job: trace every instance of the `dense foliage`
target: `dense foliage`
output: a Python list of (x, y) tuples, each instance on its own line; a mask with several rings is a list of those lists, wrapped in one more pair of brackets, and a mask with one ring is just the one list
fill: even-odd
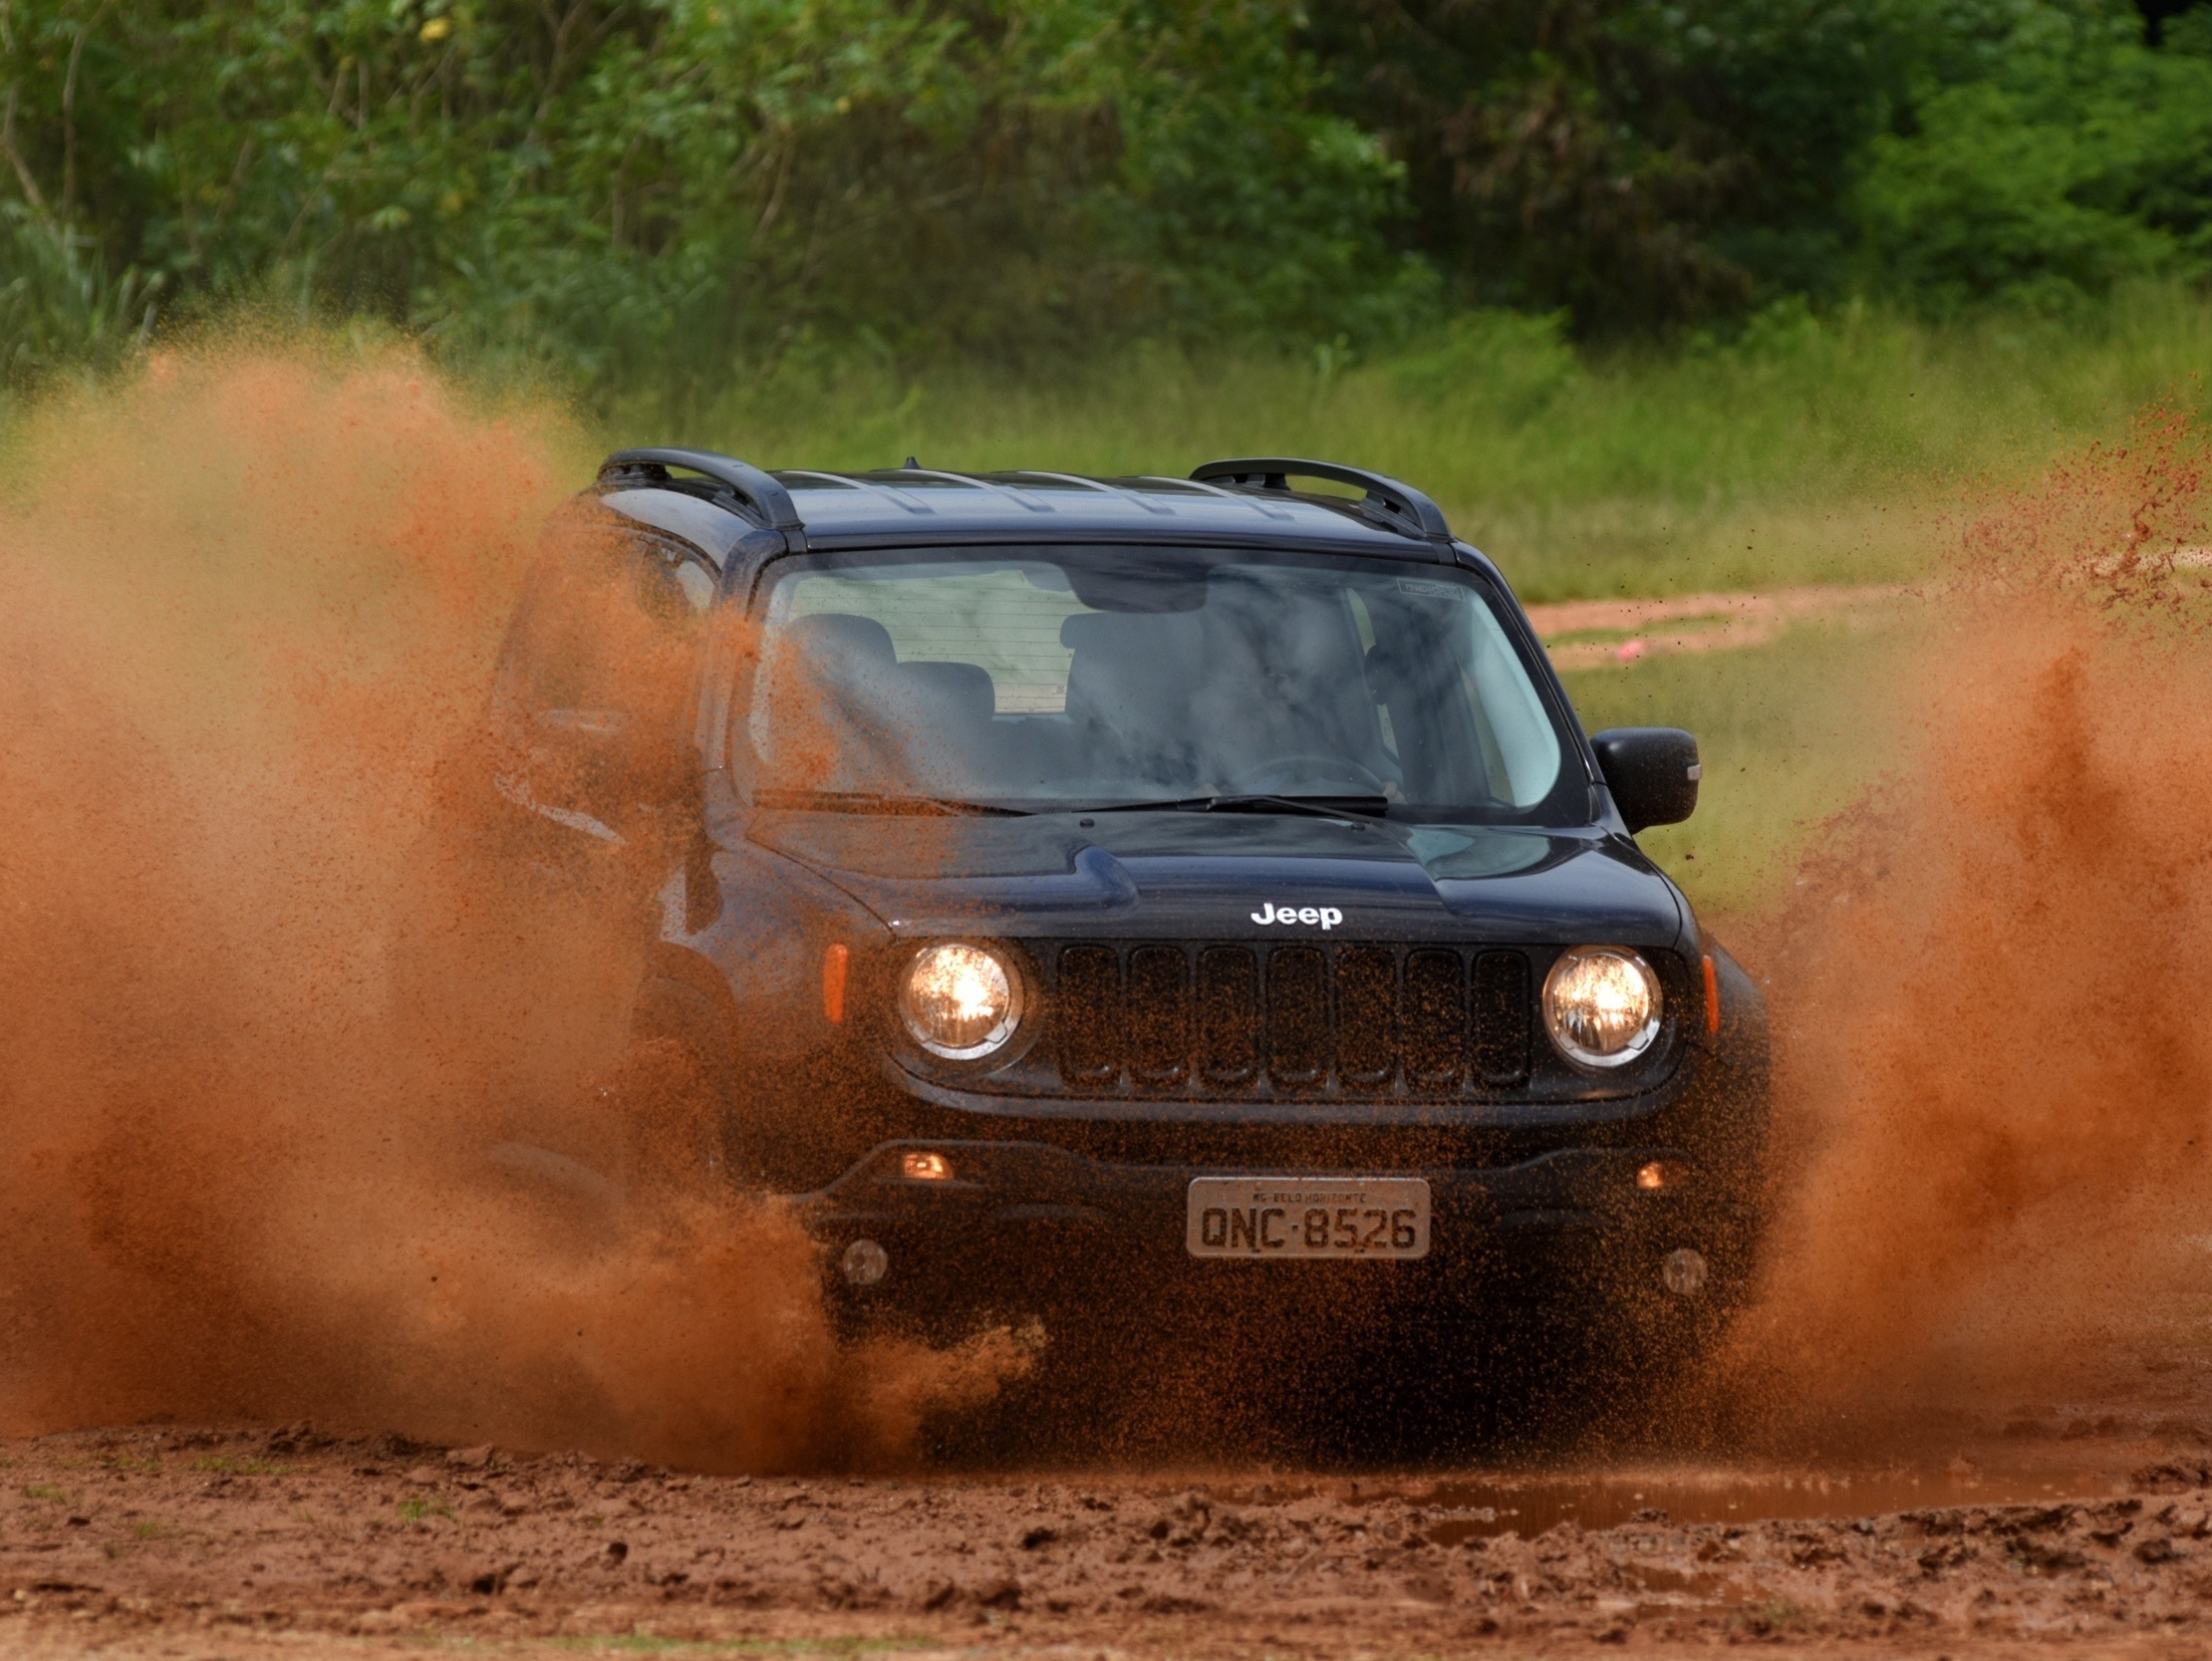
[(1314, 32), (1336, 77), (1334, 103), (1407, 162), (1415, 239), (1471, 300), (1570, 308), (1581, 330), (1631, 330), (1739, 311), (1794, 294), (1884, 293), (1939, 308), (1998, 297), (2064, 300), (2127, 276), (2201, 274), (2212, 251), (2212, 11), (2147, 0), (2146, 13), (2104, 0), (1346, 0)]
[(536, 359), (602, 389), (649, 383), (693, 403), (781, 365), (1090, 353), (1118, 341), (1261, 336), (1331, 356), (1435, 329), (1468, 306), (1563, 314), (1579, 334), (1646, 332), (1746, 316), (1789, 296), (1888, 295), (1926, 309), (2025, 300), (2047, 308), (2137, 275), (2196, 280), (2212, 265), (2212, 9), (2147, 0), (2156, 28), (2119, 0), (1339, 0), (1308, 15), (1275, 0), (0, 0), (0, 344), (13, 377), (121, 349), (149, 329), (236, 303), (388, 319), (458, 351)]

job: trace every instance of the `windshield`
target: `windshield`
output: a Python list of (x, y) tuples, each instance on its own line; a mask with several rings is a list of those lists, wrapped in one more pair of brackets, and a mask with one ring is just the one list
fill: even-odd
[(764, 606), (765, 636), (747, 725), (765, 785), (823, 793), (917, 796), (1044, 810), (1260, 795), (1369, 800), (1372, 810), (1527, 820), (1542, 818), (1563, 777), (1561, 738), (1478, 578), (1447, 568), (1269, 551), (1050, 547), (817, 556), (772, 566)]

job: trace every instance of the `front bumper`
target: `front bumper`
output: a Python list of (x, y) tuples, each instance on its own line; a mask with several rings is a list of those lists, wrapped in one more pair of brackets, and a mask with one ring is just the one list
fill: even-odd
[[(1368, 1311), (1386, 1308), (1393, 1325), (1452, 1322), (1509, 1301), (1589, 1299), (1608, 1291), (1658, 1288), (1663, 1259), (1682, 1247), (1697, 1250), (1711, 1266), (1704, 1299), (1725, 1300), (1748, 1278), (1757, 1223), (1750, 1206), (1679, 1149), (1659, 1146), (1555, 1149), (1509, 1165), (1360, 1172), (1110, 1163), (1035, 1141), (887, 1141), (826, 1188), (792, 1202), (805, 1227), (822, 1245), (830, 1303), (848, 1327), (893, 1326), (953, 1338), (986, 1320), (1102, 1321), (1117, 1313), (1152, 1324), (1181, 1311), (1206, 1320), (1251, 1304), (1255, 1275), (1275, 1294), (1268, 1304), (1306, 1312), (1352, 1296)], [(1430, 1252), (1418, 1260), (1196, 1258), (1185, 1250), (1187, 1190), (1194, 1177), (1419, 1176), (1431, 1185)], [(941, 1155), (951, 1177), (922, 1181), (902, 1174), (907, 1153)], [(847, 1274), (848, 1251), (865, 1240), (882, 1250), (860, 1254), (881, 1276), (860, 1284)], [(1659, 1164), (1666, 1186), (1640, 1187), (1637, 1173)]]

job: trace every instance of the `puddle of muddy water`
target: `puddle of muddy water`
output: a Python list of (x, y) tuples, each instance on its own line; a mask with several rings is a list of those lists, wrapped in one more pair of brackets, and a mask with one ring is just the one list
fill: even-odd
[[(1397, 1499), (1430, 1513), (1427, 1537), (1447, 1547), (1471, 1537), (1513, 1533), (1529, 1538), (1567, 1521), (1592, 1531), (1641, 1522), (1683, 1524), (1871, 1516), (1927, 1509), (1999, 1506), (2110, 1497), (2128, 1492), (2124, 1472), (2143, 1458), (2139, 1449), (2086, 1460), (2079, 1449), (2066, 1459), (1873, 1468), (1788, 1471), (1702, 1467), (1575, 1473), (1475, 1475), (1416, 1481), (1361, 1479), (1338, 1490), (1350, 1502)], [(1299, 1497), (1274, 1485), (1259, 1485), (1234, 1499), (1260, 1504)]]

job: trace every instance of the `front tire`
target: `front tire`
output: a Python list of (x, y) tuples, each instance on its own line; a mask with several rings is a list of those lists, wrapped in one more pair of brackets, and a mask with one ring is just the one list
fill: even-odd
[(674, 1036), (636, 1035), (616, 1070), (595, 1092), (625, 1188), (638, 1197), (705, 1196), (725, 1190), (731, 1181), (725, 1133), (726, 1099), (717, 1068), (695, 1045)]

